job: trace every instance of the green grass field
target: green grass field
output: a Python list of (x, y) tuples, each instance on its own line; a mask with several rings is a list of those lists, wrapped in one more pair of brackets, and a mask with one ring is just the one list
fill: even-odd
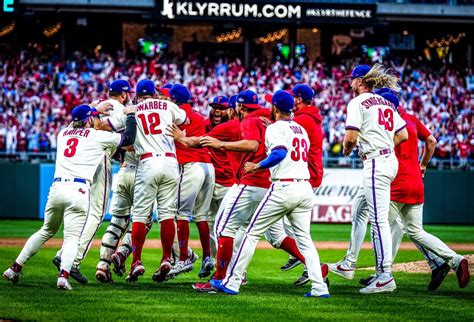
[[(393, 294), (359, 295), (358, 279), (366, 276), (372, 272), (359, 270), (352, 282), (330, 274), (332, 298), (326, 300), (302, 297), (310, 289), (308, 285), (298, 288), (291, 285), (301, 272), (301, 266), (289, 272), (282, 272), (279, 268), (287, 259), (286, 253), (275, 250), (257, 250), (248, 270), (249, 284), (241, 288), (239, 296), (228, 296), (220, 294), (199, 294), (190, 287), (192, 283), (198, 281), (197, 269), (170, 282), (159, 284), (152, 283), (151, 276), (161, 257), (161, 250), (145, 249), (143, 256), (147, 272), (136, 284), (126, 284), (124, 279), (115, 277), (115, 284), (102, 285), (94, 280), (95, 266), (99, 257), (98, 249), (92, 249), (82, 265), (82, 271), (91, 280), (88, 285), (83, 286), (73, 282), (74, 291), (62, 293), (55, 288), (56, 270), (51, 261), (56, 249), (44, 248), (26, 264), (20, 284), (16, 285), (4, 280), (0, 281), (0, 319), (37, 320), (249, 320), (257, 321), (279, 320), (425, 320), (474, 321), (474, 287), (472, 282), (466, 289), (459, 289), (455, 275), (450, 274), (437, 292), (429, 293), (426, 288), (429, 281), (429, 274), (394, 273), (398, 289)], [(448, 242), (474, 243), (474, 227), (450, 226), (430, 226), (429, 230)], [(0, 221), (0, 237), (27, 237), (42, 224), (38, 221)], [(313, 237), (317, 240), (348, 240), (350, 225), (313, 225)], [(0, 269), (6, 269), (16, 257), (21, 248), (15, 247), (0, 248)], [(320, 258), (327, 263), (339, 260), (344, 254), (344, 250), (320, 250)], [(396, 262), (408, 262), (423, 259), (417, 251), (400, 251)], [(363, 250), (360, 257), (359, 267), (372, 266), (374, 262), (372, 252)], [(158, 235), (156, 226), (151, 236), (156, 239)], [(196, 239), (197, 235), (193, 230), (191, 238)]]

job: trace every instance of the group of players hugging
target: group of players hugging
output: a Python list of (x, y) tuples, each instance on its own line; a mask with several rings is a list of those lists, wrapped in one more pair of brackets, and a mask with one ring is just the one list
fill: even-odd
[[(390, 268), (405, 232), (428, 260), (433, 273), (428, 288), (432, 291), (437, 289), (451, 269), (455, 270), (461, 289), (468, 284), (470, 278), (467, 260), (454, 252), (436, 237), (425, 232), (422, 227), (423, 177), (437, 142), (423, 124), (400, 106), (398, 79), (379, 64), (373, 66), (357, 65), (349, 76), (354, 97), (348, 104), (343, 153), (348, 157), (357, 145), (364, 167), (361, 188), (352, 208), (353, 223), (350, 246), (344, 259), (334, 264), (322, 264), (310, 234), (311, 214), (314, 203), (314, 190), (321, 185), (323, 178), (322, 148), (323, 142), (322, 117), (314, 102), (314, 92), (308, 84), (297, 84), (290, 90), (279, 90), (264, 97), (270, 108), (260, 106), (257, 93), (248, 89), (230, 97), (218, 96), (212, 99), (209, 119), (205, 119), (193, 109), (191, 93), (183, 84), (156, 86), (153, 81), (145, 79), (138, 82), (132, 103), (132, 86), (125, 80), (115, 80), (109, 85), (108, 99), (80, 105), (73, 109), (71, 125), (59, 132), (55, 172), (45, 210), (43, 227), (29, 238), (21, 252), (3, 276), (14, 283), (18, 283), (24, 264), (64, 225), (64, 242), (53, 261), (59, 270), (57, 288), (71, 290), (70, 277), (85, 285), (89, 280), (80, 272), (80, 264), (86, 256), (108, 208), (109, 193), (112, 189), (111, 220), (101, 241), (100, 257), (95, 276), (102, 283), (112, 283), (112, 270), (119, 278), (125, 275), (127, 257), (133, 256), (125, 281), (136, 282), (145, 272), (142, 250), (156, 213), (160, 228), (162, 259), (152, 278), (157, 283), (165, 282), (191, 270), (199, 257), (189, 246), (190, 222), (196, 223), (202, 249), (202, 262), (197, 277), (209, 279), (192, 286), (198, 292), (236, 295), (247, 282), (246, 271), (262, 235), (273, 247), (289, 253), (288, 262), (280, 268), (285, 271), (303, 264), (303, 272), (293, 285), (298, 286), (311, 282), (311, 288), (304, 296), (328, 298), (328, 271), (353, 280), (358, 255), (369, 223), (376, 264), (376, 274), (360, 281), (364, 287), (359, 291), (364, 294), (394, 291), (396, 285)], [(120, 169), (112, 182), (111, 159), (120, 161)], [(419, 162), (418, 139), (425, 143), (423, 155)]]

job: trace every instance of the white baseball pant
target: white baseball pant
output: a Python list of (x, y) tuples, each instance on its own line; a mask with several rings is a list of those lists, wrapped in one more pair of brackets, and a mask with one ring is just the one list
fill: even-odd
[[(215, 230), (216, 236), (225, 236), (235, 238), (237, 233), (242, 227), (246, 227), (253, 213), (269, 189), (241, 184), (237, 185), (233, 185), (224, 198), (217, 218), (216, 219)], [(273, 245), (280, 245), (283, 240), (287, 237), (281, 225), (273, 228), (269, 227), (267, 236), (267, 240)]]
[(369, 220), (371, 224), (371, 237), (376, 263), (376, 270), (377, 274), (391, 274), (392, 254), (392, 244), (391, 235), (388, 217), (390, 201), (390, 186), (398, 171), (398, 161), (394, 153), (387, 155), (381, 155), (364, 161), (363, 172), (363, 189), (369, 212)]
[(174, 219), (177, 213), (176, 202), (176, 197), (178, 189), (178, 180), (179, 176), (177, 160), (173, 157), (155, 156), (140, 161), (137, 169), (135, 182), (134, 193), (133, 221), (148, 224), (150, 212), (152, 211), (153, 205), (156, 199), (157, 204), (158, 222), (168, 219)]
[(415, 243), (420, 245), (425, 249), (443, 259), (451, 268), (456, 269), (463, 258), (462, 256), (457, 254), (438, 238), (424, 231), (422, 222), (423, 210), (423, 204), (416, 204), (412, 205), (395, 202), (391, 202), (390, 207), (390, 217), (400, 217), (404, 223), (406, 228), (406, 232), (409, 238)]
[(196, 162), (193, 162), (180, 165), (180, 174), (177, 199), (178, 211), (177, 220), (189, 220), (193, 216), (195, 222), (207, 221), (207, 213), (209, 209), (213, 195), (215, 180), (214, 166), (210, 163)]
[[(363, 189), (360, 189), (353, 201), (352, 206), (352, 227), (351, 231), (350, 244), (344, 259), (355, 265), (357, 262), (360, 251), (366, 234), (367, 226), (369, 219), (369, 212)], [(405, 229), (404, 225), (399, 216), (393, 216), (391, 211), (389, 213), (389, 217), (390, 229), (392, 237), (392, 264), (395, 260), (396, 255), (398, 252), (399, 248)], [(444, 260), (422, 247), (419, 243), (415, 242), (415, 245), (428, 262), (429, 265), (432, 270), (441, 266), (444, 262)]]
[(90, 189), (88, 184), (73, 182), (54, 182), (50, 189), (46, 206), (43, 226), (34, 234), (29, 238), (16, 260), (17, 263), (23, 266), (27, 260), (37, 253), (43, 244), (55, 235), (64, 221), (64, 239), (62, 249), (61, 264), (60, 269), (70, 272), (73, 262), (76, 257), (78, 250), (79, 241), (84, 231), (85, 224), (89, 209), (90, 203)]
[(245, 233), (244, 238), (240, 246), (234, 262), (229, 267), (226, 277), (223, 282), (226, 287), (235, 291), (239, 291), (243, 275), (254, 254), (258, 241), (268, 228), (285, 216), (289, 219), (294, 231), (298, 247), (305, 258), (309, 276), (312, 282), (312, 288), (317, 295), (328, 294), (327, 286), (323, 280), (320, 265), (319, 256), (310, 235), (311, 212), (313, 204), (313, 194), (310, 183), (304, 180), (299, 182), (274, 182), (266, 194), (253, 215)]
[(211, 201), (207, 215), (207, 219), (209, 224), (210, 229), (211, 247), (211, 253), (212, 257), (216, 258), (217, 249), (216, 247), (217, 243), (217, 239), (215, 233), (215, 222), (218, 212), (223, 200), (226, 193), (231, 187), (224, 186), (220, 184), (215, 183)]

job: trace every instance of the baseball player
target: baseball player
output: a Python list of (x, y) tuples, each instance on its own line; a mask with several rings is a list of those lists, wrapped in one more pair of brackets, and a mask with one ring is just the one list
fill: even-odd
[(178, 183), (179, 173), (174, 140), (165, 134), (165, 129), (171, 124), (189, 124), (185, 112), (172, 102), (153, 98), (155, 94), (155, 87), (152, 81), (144, 79), (137, 84), (137, 96), (138, 100), (136, 116), (138, 125), (137, 140), (134, 145), (134, 150), (140, 158), (136, 174), (133, 205), (132, 244), (133, 260), (127, 281), (132, 282), (137, 280), (139, 276), (144, 275), (145, 269), (141, 260), (142, 250), (147, 231), (148, 216), (155, 200), (157, 204), (158, 219), (161, 227), (161, 239), (163, 250), (163, 254), (160, 266), (153, 275), (153, 280), (157, 282), (163, 282), (171, 269), (170, 260), (174, 238), (176, 233), (174, 219), (176, 215), (176, 197), (178, 190)]
[[(422, 229), (422, 208), (424, 200), (423, 191), (423, 177), (427, 166), (435, 150), (436, 140), (421, 122), (415, 117), (405, 112), (399, 105), (398, 99), (395, 94), (383, 89), (376, 92), (399, 108), (398, 111), (407, 124), (408, 140), (394, 149), (399, 162), (399, 167), (397, 175), (391, 186), (391, 200), (389, 214), (389, 220), (392, 228), (393, 248), (393, 257), (394, 259), (404, 231), (399, 227), (404, 227), (408, 235), (428, 261), (432, 271), (431, 280), (427, 290), (434, 291), (439, 287), (451, 268), (456, 271), (459, 285), (462, 288), (468, 285), (470, 278), (467, 260), (450, 249), (440, 240)], [(362, 211), (358, 217), (360, 222), (357, 226), (360, 232), (354, 232), (351, 236), (351, 248), (345, 258), (337, 265), (333, 264), (332, 269), (341, 276), (354, 271), (344, 268), (344, 266), (354, 267), (360, 248), (354, 249), (353, 243), (359, 247), (363, 242), (358, 240), (352, 241), (352, 237), (362, 239), (365, 234), (366, 213)], [(418, 139), (426, 143), (422, 159), (418, 163)], [(362, 279), (361, 283), (369, 284), (372, 278)], [(400, 225), (398, 223), (400, 218), (404, 222)]]
[(359, 291), (364, 294), (386, 292), (392, 291), (397, 287), (391, 273), (392, 253), (392, 243), (388, 216), (390, 201), (390, 186), (397, 173), (398, 167), (398, 162), (394, 152), (394, 147), (408, 138), (405, 122), (396, 111), (392, 103), (372, 92), (374, 87), (387, 87), (398, 91), (397, 78), (387, 73), (382, 65), (376, 64), (372, 67), (365, 65), (357, 65), (351, 73), (351, 86), (356, 96), (349, 103), (347, 108), (346, 131), (343, 146), (343, 152), (345, 156), (350, 155), (355, 146), (359, 145), (359, 153), (364, 161), (362, 185), (369, 212), (371, 227), (371, 237), (375, 253), (377, 277), (368, 285)]
[[(249, 89), (239, 93), (237, 100), (237, 113), (241, 119), (240, 128), (240, 141), (221, 141), (208, 135), (200, 139), (201, 146), (230, 151), (241, 152), (241, 159), (236, 177), (237, 183), (227, 193), (221, 205), (215, 227), (218, 238), (217, 264), (214, 276), (208, 283), (198, 283), (192, 287), (201, 292), (214, 292), (216, 283), (221, 282), (233, 257), (234, 245), (234, 239), (239, 242), (236, 238), (238, 232), (249, 220), (253, 212), (263, 198), (270, 184), (269, 178), (270, 172), (266, 170), (253, 173), (245, 173), (243, 169), (245, 162), (259, 162), (265, 158), (265, 151), (264, 140), (266, 127), (260, 117), (268, 115), (268, 109), (262, 109), (258, 102), (257, 94)], [(267, 235), (270, 243), (276, 248), (280, 248), (295, 256), (304, 262), (304, 258), (298, 249), (295, 240), (287, 236), (281, 227), (270, 227)]]
[[(104, 154), (104, 159), (97, 168), (91, 188), (91, 208), (89, 214), (90, 219), (86, 223), (80, 242), (77, 257), (74, 262), (73, 268), (70, 275), (79, 282), (85, 285), (88, 281), (87, 278), (80, 273), (80, 263), (86, 256), (90, 248), (93, 239), (103, 219), (108, 206), (109, 198), (112, 182), (111, 158)], [(108, 111), (110, 115), (104, 118), (100, 119), (98, 117), (94, 119), (94, 127), (96, 130), (113, 131), (115, 132), (123, 130), (125, 126), (125, 119), (123, 114), (123, 110), (130, 100), (131, 87), (128, 81), (118, 79), (112, 82), (109, 87), (109, 98), (106, 102), (111, 105), (110, 111)], [(53, 262), (59, 270), (61, 249), (53, 260)]]
[[(322, 151), (323, 132), (321, 124), (322, 120), (319, 109), (312, 104), (314, 96), (313, 90), (306, 84), (296, 84), (290, 92), (294, 98), (294, 116), (293, 121), (297, 123), (304, 128), (309, 137), (308, 168), (310, 173), (310, 177), (309, 181), (312, 187), (314, 192), (321, 184), (323, 176)], [(305, 267), (302, 274), (294, 283), (295, 286), (303, 285), (311, 280)], [(288, 262), (282, 266), (282, 270), (289, 270), (302, 263), (291, 255)], [(295, 238), (293, 231), (286, 218), (284, 218), (285, 230), (289, 237)], [(327, 278), (328, 270), (327, 264), (323, 264), (321, 268), (323, 272), (323, 277)], [(270, 104), (271, 102), (271, 97), (266, 97)]]
[(310, 176), (308, 168), (309, 139), (304, 128), (290, 119), (294, 105), (294, 100), (291, 94), (284, 91), (277, 91), (272, 98), (272, 119), (277, 121), (268, 127), (265, 136), (265, 144), (267, 148), (268, 157), (256, 163), (250, 161), (245, 163), (244, 172), (249, 173), (263, 171), (270, 168), (272, 184), (253, 215), (237, 254), (223, 282), (214, 282), (215, 287), (226, 294), (237, 295), (239, 291), (243, 274), (253, 256), (257, 243), (265, 231), (284, 216), (288, 218), (293, 228), (298, 246), (304, 255), (312, 283), (312, 289), (304, 296), (329, 298), (328, 286), (324, 283), (321, 271), (319, 257), (310, 235), (310, 219), (313, 202), (313, 193), (309, 180)]
[(64, 129), (58, 135), (58, 140), (55, 175), (48, 197), (45, 213), (45, 222), (39, 231), (29, 238), (21, 252), (11, 267), (4, 272), (3, 276), (14, 283), (18, 282), (21, 271), (27, 260), (36, 254), (44, 243), (55, 235), (64, 221), (64, 239), (61, 258), (60, 271), (57, 282), (57, 288), (67, 290), (73, 289), (68, 280), (72, 266), (78, 251), (80, 237), (84, 232), (87, 221), (91, 218), (88, 214), (90, 209), (90, 186), (99, 163), (103, 160), (103, 154), (113, 155), (117, 147), (130, 145), (134, 143), (136, 132), (136, 124), (132, 108), (127, 116), (125, 133), (121, 134), (95, 130), (92, 126), (91, 117), (94, 109), (87, 105), (79, 105), (72, 110), (72, 117), (73, 121), (72, 126)]
[[(211, 202), (215, 179), (214, 168), (208, 150), (191, 148), (177, 142), (176, 147), (177, 157), (180, 168), (180, 174), (177, 198), (178, 213), (177, 216), (177, 232), (180, 257), (169, 274), (175, 276), (189, 271), (193, 269), (192, 253), (188, 253), (189, 227), (189, 220), (193, 215), (197, 226), (203, 251), (203, 257), (201, 269), (199, 273), (199, 277), (209, 276), (214, 266), (211, 256), (210, 249), (210, 235), (209, 226), (207, 220), (207, 212)], [(200, 115), (192, 110), (192, 106), (189, 103), (191, 95), (186, 87), (177, 83), (170, 90), (170, 99), (186, 112), (187, 117), (189, 121), (189, 125), (182, 125), (181, 129), (192, 136), (200, 136), (206, 134), (204, 118)]]

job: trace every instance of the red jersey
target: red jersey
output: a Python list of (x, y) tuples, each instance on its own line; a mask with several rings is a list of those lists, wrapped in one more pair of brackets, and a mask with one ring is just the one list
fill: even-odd
[[(180, 143), (176, 142), (176, 151), (178, 163), (181, 164), (193, 162), (198, 162), (211, 163), (210, 155), (207, 148), (191, 148), (187, 147)], [(193, 111), (191, 105), (187, 104), (182, 104), (184, 105), (178, 106), (185, 111), (188, 119), (191, 122), (187, 125), (182, 125), (178, 127), (182, 130), (186, 130), (186, 135), (190, 137), (193, 136), (198, 136), (196, 137), (204, 136), (206, 132), (205, 127), (205, 122), (203, 117), (197, 113)]]
[[(215, 169), (215, 182), (224, 186), (232, 186), (235, 182), (236, 169), (238, 169), (240, 164), (240, 153), (221, 149), (210, 149), (211, 159)], [(239, 140), (240, 136), (240, 123), (238, 119), (234, 119), (217, 125), (208, 131), (207, 135), (222, 141), (230, 142)]]
[(408, 114), (401, 108), (399, 108), (400, 116), (406, 121), (408, 134), (408, 140), (399, 144), (395, 147), (395, 151), (399, 164), (398, 172), (396, 177), (391, 184), (391, 201), (408, 204), (419, 204), (424, 202), (424, 185), (419, 164), (418, 145), (418, 139), (424, 141), (432, 134), (429, 131), (415, 116)]
[(294, 113), (295, 116), (293, 120), (303, 127), (307, 132), (310, 142), (308, 163), (308, 167), (310, 174), (310, 182), (313, 188), (316, 188), (320, 186), (322, 181), (323, 175), (322, 150), (323, 132), (321, 124), (322, 122), (322, 118), (320, 114), (319, 109), (314, 106), (305, 106)]
[(254, 152), (241, 153), (241, 160), (237, 175), (237, 183), (242, 184), (264, 188), (269, 188), (270, 184), (270, 173), (268, 169), (263, 169), (253, 173), (244, 173), (244, 166), (246, 162), (258, 163), (267, 157), (265, 145), (265, 137), (266, 127), (260, 117), (262, 116), (269, 117), (271, 111), (267, 109), (259, 109), (249, 114), (241, 121), (240, 132), (240, 140), (255, 140), (259, 142), (258, 150)]

